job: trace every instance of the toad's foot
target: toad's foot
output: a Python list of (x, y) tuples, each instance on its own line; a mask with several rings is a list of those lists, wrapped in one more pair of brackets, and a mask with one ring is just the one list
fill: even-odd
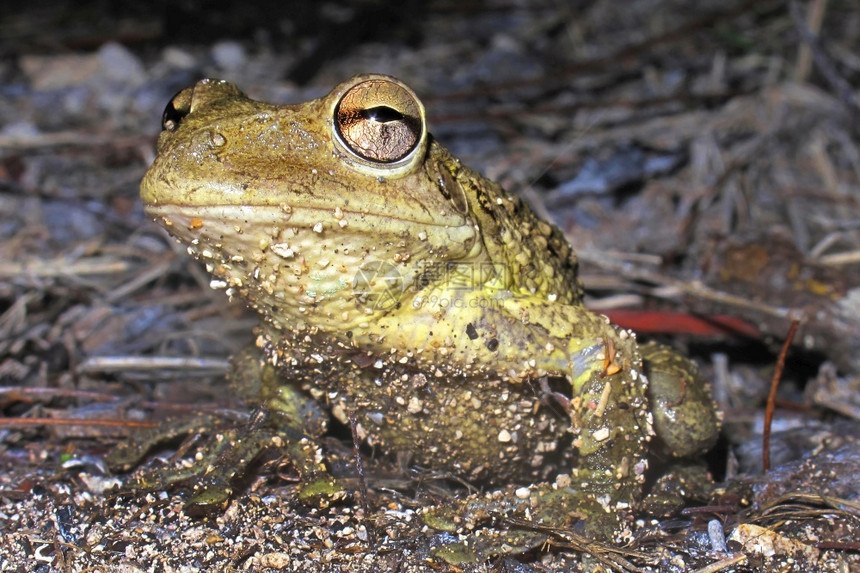
[(289, 431), (290, 427), (274, 429), (264, 421), (273, 413), (262, 410), (256, 412), (249, 427), (216, 437), (218, 441), (228, 445), (214, 448), (217, 458), (210, 458), (211, 463), (201, 463), (204, 472), (193, 488), (193, 494), (186, 504), (186, 509), (196, 513), (208, 513), (223, 509), (234, 493), (232, 485), (237, 478), (245, 474), (248, 466), (262, 451), (272, 448), (284, 453), (301, 479), (297, 497), (304, 502), (325, 505), (334, 500), (344, 497), (345, 493), (326, 470), (321, 462), (324, 454), (313, 439)]
[(127, 471), (141, 462), (150, 449), (182, 435), (190, 436), (177, 452), (180, 458), (200, 440), (202, 427), (210, 437), (197, 446), (191, 461), (184, 459), (176, 464), (141, 471), (125, 484), (123, 490), (132, 492), (160, 490), (193, 483), (192, 495), (186, 503), (186, 510), (195, 514), (204, 514), (223, 510), (235, 491), (234, 484), (246, 474), (249, 466), (265, 451), (274, 449), (285, 454), (302, 482), (298, 492), (299, 499), (311, 503), (325, 504), (346, 494), (326, 471), (322, 463), (322, 452), (316, 441), (283, 426), (277, 427), (270, 419), (278, 414), (260, 409), (245, 426), (231, 426), (225, 420), (209, 415), (200, 415), (163, 428), (135, 433), (128, 442), (119, 445), (106, 458), (109, 467), (116, 471)]
[[(175, 457), (184, 458), (204, 433), (210, 436), (197, 446), (190, 461), (183, 458), (182, 463), (140, 472), (124, 488), (128, 491), (153, 491), (193, 482), (193, 493), (185, 508), (194, 513), (207, 513), (223, 510), (234, 492), (234, 484), (246, 475), (248, 468), (264, 451), (275, 450), (287, 458), (301, 481), (298, 493), (299, 500), (324, 505), (330, 501), (343, 497), (345, 493), (325, 469), (319, 439), (326, 430), (327, 416), (317, 404), (290, 385), (277, 385), (274, 368), (261, 359), (259, 351), (255, 349), (238, 354), (233, 360), (232, 384), (242, 386), (246, 400), (260, 405), (247, 423), (235, 424), (213, 415), (203, 414), (169, 423), (158, 429), (135, 432), (127, 442), (118, 445), (105, 459), (112, 470), (127, 471), (138, 465), (152, 448), (183, 436), (189, 436)], [(257, 392), (253, 396), (248, 388)]]
[(522, 553), (541, 546), (548, 542), (553, 529), (563, 530), (592, 539), (609, 539), (619, 534), (632, 500), (631, 492), (618, 489), (611, 484), (597, 482), (585, 471), (578, 471), (575, 480), (565, 475), (559, 476), (555, 483), (519, 488), (512, 487), (485, 495), (477, 495), (449, 505), (430, 508), (423, 515), (424, 522), (438, 530), (461, 534), (462, 541), (443, 544), (433, 551), (436, 556), (452, 564), (472, 562), (500, 555)]
[(713, 477), (707, 467), (701, 462), (694, 460), (682, 460), (673, 462), (665, 472), (660, 475), (638, 506), (642, 513), (659, 518), (668, 517), (677, 513), (691, 502), (706, 502), (715, 488)]

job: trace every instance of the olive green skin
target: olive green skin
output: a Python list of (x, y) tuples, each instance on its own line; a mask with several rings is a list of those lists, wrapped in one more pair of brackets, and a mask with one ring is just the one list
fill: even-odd
[[(480, 501), (481, 511), (530, 509), (530, 518), (558, 526), (594, 514), (594, 531), (613, 531), (640, 495), (654, 429), (653, 405), (659, 405), (658, 419), (683, 420), (683, 433), (668, 431), (663, 447), (691, 455), (711, 445), (719, 429), (715, 408), (692, 364), (669, 350), (668, 362), (680, 365), (682, 383), (660, 381), (670, 399), (650, 395), (641, 352), (634, 335), (583, 307), (575, 254), (557, 228), (539, 219), (523, 201), (465, 166), (427, 134), (423, 106), (407, 86), (388, 76), (369, 75), (352, 77), (323, 98), (292, 106), (276, 106), (251, 100), (230, 83), (207, 79), (180, 93), (168, 107), (156, 158), (140, 186), (146, 210), (201, 261), (231, 296), (239, 296), (262, 316), (257, 344), (267, 360), (255, 368), (277, 370), (265, 383), (239, 383), (239, 390), (290, 428), (286, 441), (303, 441), (305, 449), (287, 448), (297, 467), (315, 475), (324, 471), (317, 439), (325, 424), (303, 421), (297, 401), (315, 401), (343, 421), (354, 420), (357, 435), (381, 453), (406, 457), (417, 464), (490, 485), (506, 485), (495, 505)], [(346, 94), (370, 109), (403, 116), (389, 125), (406, 139), (386, 143), (384, 162), (362, 154), (347, 137), (342, 103)], [(454, 529), (463, 524), (452, 512), (432, 510), (425, 519), (436, 528)], [(384, 133), (390, 127), (359, 118), (358, 135)], [(316, 460), (301, 464), (302, 451)], [(660, 346), (647, 353), (664, 356)]]

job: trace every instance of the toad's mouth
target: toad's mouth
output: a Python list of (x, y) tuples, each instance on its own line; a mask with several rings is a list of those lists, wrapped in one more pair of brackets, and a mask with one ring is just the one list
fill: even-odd
[(298, 207), (292, 206), (216, 204), (203, 206), (174, 202), (172, 203), (146, 204), (144, 208), (146, 213), (171, 225), (187, 224), (194, 221), (197, 226), (203, 221), (224, 221), (234, 225), (276, 225), (303, 228), (323, 228), (356, 226), (360, 229), (365, 228), (372, 231), (381, 227), (401, 226), (403, 230), (411, 231), (410, 227), (469, 228), (473, 227), (464, 218), (459, 225), (430, 221), (425, 218), (409, 217), (390, 213), (360, 212), (328, 207)]
[[(231, 171), (229, 181), (208, 180), (162, 175), (171, 165), (158, 165), (166, 161), (157, 159), (141, 181), (140, 194), (147, 211), (156, 216), (170, 215), (174, 212), (197, 218), (216, 216), (242, 221), (252, 221), (257, 218), (275, 219), (279, 221), (290, 219), (290, 225), (314, 225), (333, 221), (343, 227), (342, 216), (348, 216), (352, 223), (360, 223), (363, 217), (403, 226), (406, 232), (411, 224), (454, 227), (471, 224), (470, 216), (440, 197), (439, 193), (414, 189), (409, 185), (383, 184), (376, 180), (368, 181), (363, 179), (347, 184), (330, 178), (305, 184), (285, 176), (266, 179), (254, 178), (250, 175)], [(182, 166), (176, 166), (172, 171), (183, 172)]]
[(339, 210), (299, 207), (228, 205), (190, 206), (173, 204), (147, 205), (144, 210), (176, 237), (187, 244), (213, 248), (233, 256), (258, 252), (295, 242), (306, 248), (325, 243), (334, 249), (343, 248), (354, 252), (359, 249), (368, 253), (399, 252), (412, 257), (422, 252), (435, 252), (447, 259), (473, 257), (480, 244), (478, 233), (472, 225), (465, 223), (457, 226), (433, 224), (373, 213), (361, 213)]
[(272, 237), (273, 230), (289, 228), (298, 229), (310, 229), (319, 234), (341, 234), (345, 236), (373, 235), (384, 241), (386, 237), (421, 236), (423, 241), (430, 240), (431, 234), (450, 243), (468, 245), (476, 240), (475, 228), (465, 220), (459, 225), (440, 224), (388, 214), (349, 211), (328, 208), (245, 205), (212, 205), (204, 206), (170, 203), (156, 205), (150, 204), (145, 206), (145, 212), (160, 222), (179, 238), (190, 240), (203, 234), (216, 237), (250, 234), (259, 238)]

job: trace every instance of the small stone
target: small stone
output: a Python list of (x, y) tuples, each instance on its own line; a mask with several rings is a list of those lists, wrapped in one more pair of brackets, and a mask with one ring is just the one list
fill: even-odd
[(592, 436), (595, 441), (603, 441), (609, 438), (609, 433), (610, 435), (609, 429), (604, 427), (593, 432)]
[(287, 243), (279, 243), (271, 245), (270, 250), (279, 256), (283, 258), (290, 258), (294, 256), (294, 252)]

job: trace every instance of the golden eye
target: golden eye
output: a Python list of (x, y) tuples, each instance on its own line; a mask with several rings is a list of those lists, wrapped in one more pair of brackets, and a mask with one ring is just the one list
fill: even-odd
[(366, 160), (385, 164), (398, 162), (409, 156), (418, 146), (424, 131), (421, 105), (413, 93), (403, 86), (384, 78), (367, 80), (352, 87), (343, 96), (336, 106), (334, 121), (337, 134), (349, 151)]

